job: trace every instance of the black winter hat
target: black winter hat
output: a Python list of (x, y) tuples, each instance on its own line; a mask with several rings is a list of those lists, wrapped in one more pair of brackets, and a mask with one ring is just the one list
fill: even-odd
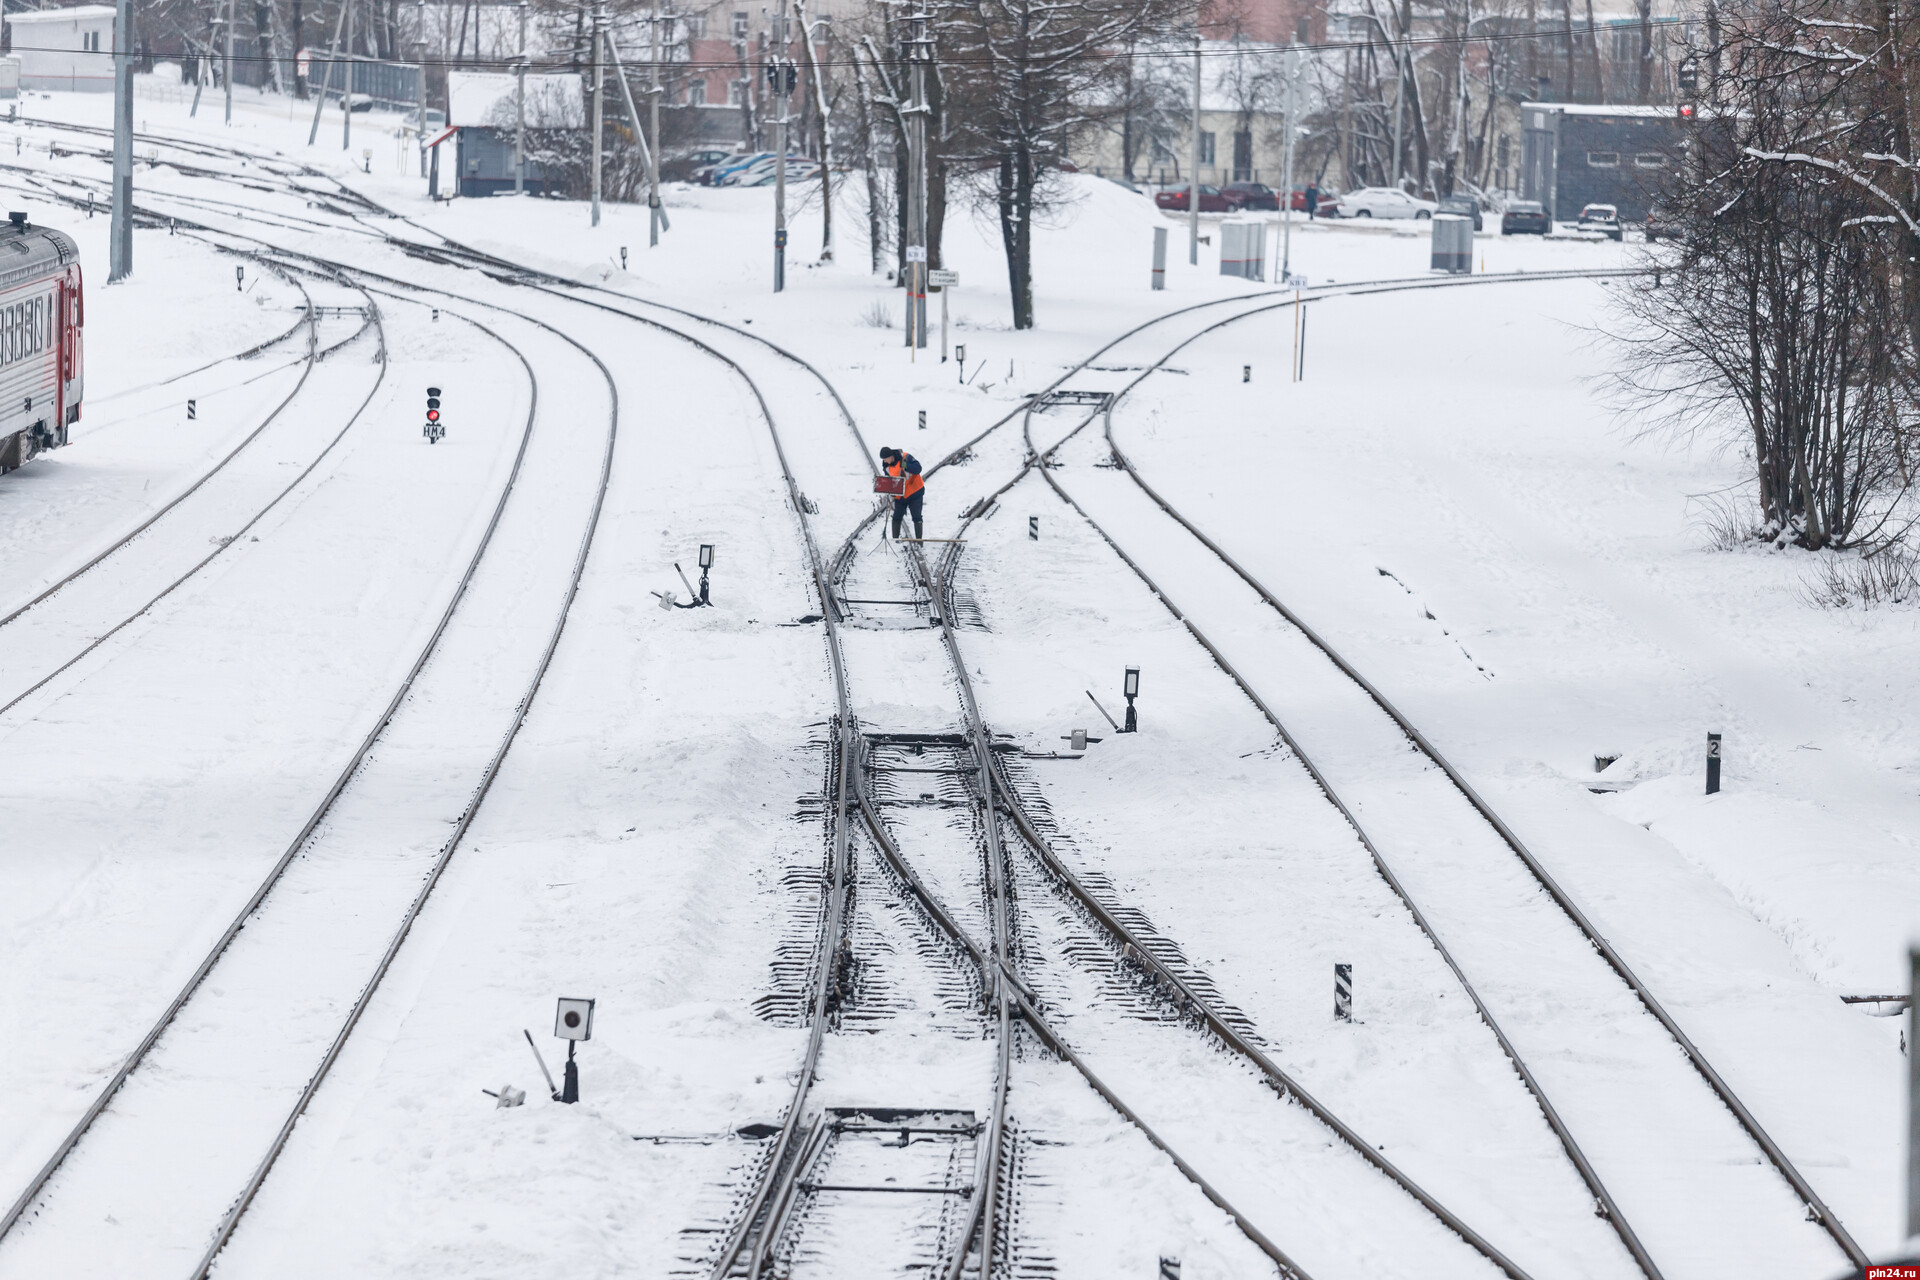
[(879, 455), (882, 459), (898, 456), (899, 451), (889, 446), (882, 445), (879, 450)]

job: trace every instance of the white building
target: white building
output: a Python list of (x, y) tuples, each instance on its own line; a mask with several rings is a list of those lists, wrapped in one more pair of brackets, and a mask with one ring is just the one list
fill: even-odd
[(4, 20), (12, 29), (12, 51), (20, 61), (20, 85), (22, 89), (109, 92), (113, 89), (113, 29), (115, 10), (112, 5), (87, 5), (69, 8), (7, 13)]

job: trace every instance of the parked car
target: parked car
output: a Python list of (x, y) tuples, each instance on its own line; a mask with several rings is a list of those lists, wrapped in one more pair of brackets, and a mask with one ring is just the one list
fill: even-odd
[(1438, 212), (1458, 215), (1471, 218), (1474, 230), (1478, 233), (1483, 227), (1482, 213), (1477, 201), (1470, 196), (1457, 194), (1440, 199), (1437, 206)]
[(1644, 226), (1645, 239), (1651, 244), (1661, 239), (1673, 239), (1682, 236), (1683, 229), (1679, 221), (1671, 212), (1657, 204), (1650, 208)]
[(718, 148), (703, 148), (663, 158), (660, 166), (662, 179), (669, 181), (686, 181), (692, 179), (698, 170), (726, 161), (734, 153)]
[[(1164, 210), (1188, 211), (1190, 187), (1183, 185), (1178, 187), (1161, 191), (1155, 195), (1155, 205)], [(1202, 184), (1200, 188), (1200, 212), (1228, 212), (1230, 205), (1218, 187)]]
[(1273, 189), (1257, 182), (1232, 182), (1221, 188), (1221, 194), (1227, 200), (1229, 208), (1236, 210), (1279, 210), (1278, 195)]
[(1552, 223), (1543, 205), (1539, 201), (1523, 200), (1509, 201), (1502, 216), (1501, 235), (1528, 234), (1551, 235)]
[[(777, 158), (775, 154), (769, 153), (758, 157), (748, 164), (737, 166), (722, 173), (716, 178), (716, 185), (749, 187), (767, 185), (774, 181)], [(815, 163), (803, 157), (789, 153), (787, 160), (790, 180), (800, 166), (810, 166)]]
[(768, 152), (736, 153), (707, 170), (704, 181), (708, 185), (721, 185), (728, 176), (757, 162), (770, 159), (773, 153)]
[(1583, 231), (1596, 231), (1616, 241), (1623, 241), (1624, 229), (1619, 218), (1617, 207), (1610, 204), (1593, 203), (1582, 207), (1576, 227)]
[(1339, 215), (1344, 218), (1369, 218), (1430, 219), (1437, 206), (1434, 202), (1419, 199), (1395, 188), (1365, 188), (1340, 198), (1338, 203)]
[(1335, 218), (1339, 216), (1344, 197), (1322, 193), (1318, 200), (1314, 215), (1318, 218)]

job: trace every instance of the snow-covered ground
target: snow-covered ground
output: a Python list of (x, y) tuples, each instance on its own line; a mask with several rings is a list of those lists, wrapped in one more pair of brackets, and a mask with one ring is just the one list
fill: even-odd
[[(89, 278), (87, 411), (72, 445), (0, 480), (1, 617), (190, 486), (292, 393), (289, 409), (124, 554), (0, 631), (0, 703), (191, 567), (310, 464), (314, 471), (248, 533), (125, 630), (0, 717), (0, 1203), (23, 1187), (286, 847), (414, 661), (473, 552), (532, 413), (535, 479), (508, 501), (494, 573), (292, 881), (231, 957), (0, 1251), (0, 1276), (181, 1275), (251, 1171), (346, 1008), (513, 707), (577, 546), (614, 390), (619, 432), (606, 508), (555, 660), (473, 828), (217, 1269), (222, 1276), (694, 1275), (732, 1221), (762, 1146), (736, 1130), (781, 1119), (805, 1039), (785, 965), (816, 933), (831, 681), (809, 572), (759, 400), (715, 355), (625, 318), (408, 259), (361, 236), (295, 223), (299, 203), (158, 166), (135, 175), (141, 203), (463, 295), (444, 318), (385, 294), (385, 379), (365, 334), (301, 378), (305, 331), (242, 363), (224, 358), (290, 332), (301, 289), (183, 236), (137, 232), (133, 280), (106, 288), (105, 226), (4, 175), (10, 206), (77, 235)], [(1698, 498), (1739, 484), (1738, 457), (1648, 437), (1605, 407), (1607, 284), (1531, 280), (1313, 302), (1304, 382), (1289, 381), (1290, 308), (1199, 337), (1118, 406), (1113, 434), (1148, 479), (1390, 695), (1527, 839), (1870, 1252), (1899, 1239), (1901, 1028), (1838, 997), (1899, 992), (1919, 909), (1913, 611), (1821, 612), (1803, 601), (1804, 554), (1708, 550)], [(1065, 853), (1183, 950), (1301, 1083), (1535, 1276), (1635, 1274), (1466, 996), (1260, 712), (1076, 513), (1030, 474), (967, 533), (960, 642), (990, 725), (1038, 754), (1078, 726), (1105, 738), (1084, 759), (1022, 761)], [(351, 153), (279, 100), (240, 95), (233, 124), (146, 80), (136, 126), (312, 163), (434, 232), (520, 263), (718, 318), (807, 358), (844, 398), (868, 446), (903, 445), (931, 465), (1123, 331), (1172, 309), (1261, 289), (1217, 274), (1217, 236), (1187, 265), (1183, 227), (1115, 184), (1079, 177), (1036, 238), (1037, 329), (1014, 333), (992, 218), (958, 210), (947, 224), (955, 362), (902, 347), (900, 294), (870, 272), (857, 177), (836, 207), (837, 261), (821, 265), (818, 187), (800, 187), (785, 294), (770, 294), (771, 192), (673, 189), (671, 233), (649, 251), (645, 209), (497, 198), (430, 205), (387, 116), (356, 117)], [(1219, 645), (1331, 773), (1532, 1062), (1668, 1276), (1837, 1274), (1845, 1261), (1670, 1049), (1605, 1030), (1645, 1018), (1556, 959), (1525, 896), (1476, 898), (1470, 821), (1377, 740), (1250, 595), (1128, 488), (1092, 437), (1064, 451), (1059, 479)], [(1495, 1271), (1204, 1040), (1136, 1018), (1083, 956), (1100, 951), (1037, 878), (1021, 882), (1035, 985), (1068, 1038), (1153, 1127), (1315, 1277)], [(1008, 1266), (1066, 1276), (1149, 1275), (1162, 1253), (1204, 1278), (1270, 1267), (1219, 1210), (1059, 1064), (1027, 1052), (1010, 1092), (1023, 1174)], [(866, 849), (856, 939), (872, 967), (866, 1028), (829, 1046), (816, 1104), (985, 1108), (993, 1055)], [(742, 365), (763, 391), (829, 556), (867, 510), (866, 460), (817, 379), (738, 333), (656, 313)], [(961, 714), (934, 630), (849, 628), (852, 703), (866, 731), (953, 732)], [(1425, 276), (1421, 229), (1294, 224), (1291, 267), (1315, 284)], [(940, 809), (898, 808), (888, 819), (969, 928), (982, 919), (975, 837)], [(521, 1028), (555, 1061), (547, 1021), (555, 995), (599, 998), (580, 1107), (548, 1102)], [(1018, 416), (928, 485), (930, 537), (1020, 470)], [(34, 118), (106, 124), (105, 98), (30, 95), (17, 164), (89, 181), (104, 167)], [(1637, 245), (1479, 238), (1486, 273), (1631, 266)], [(823, 1207), (794, 1273), (899, 1274), (850, 1240), (897, 1226)], [(662, 611), (655, 600), (701, 543), (717, 546), (713, 610)], [(1072, 385), (1116, 391), (1193, 326), (1122, 346)], [(910, 593), (904, 562), (868, 530), (851, 583), (862, 597)], [(1115, 708), (1125, 666), (1143, 667), (1139, 736), (1113, 736), (1084, 692)], [(448, 388), (449, 440), (417, 435), (426, 384)], [(1333, 963), (1355, 964), (1357, 1022), (1331, 1019)], [(1704, 734), (1726, 735), (1726, 790), (1701, 795)], [(1666, 1052), (1672, 1095), (1616, 1097)], [(1153, 227), (1173, 240), (1165, 292), (1147, 288)], [(249, 225), (189, 198), (273, 209)], [(480, 1089), (529, 1088), (525, 1108), (497, 1110)], [(1072, 420), (1037, 415), (1043, 447)]]

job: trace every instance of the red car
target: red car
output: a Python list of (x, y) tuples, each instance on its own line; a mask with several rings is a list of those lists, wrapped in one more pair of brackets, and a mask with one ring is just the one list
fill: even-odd
[(1242, 181), (1227, 184), (1222, 190), (1222, 195), (1230, 207), (1236, 210), (1278, 210), (1278, 194), (1272, 189), (1260, 183)]
[[(1155, 195), (1156, 204), (1160, 209), (1188, 211), (1190, 187), (1184, 186), (1162, 191)], [(1200, 212), (1230, 212), (1229, 201), (1217, 187), (1203, 184), (1200, 188)]]

